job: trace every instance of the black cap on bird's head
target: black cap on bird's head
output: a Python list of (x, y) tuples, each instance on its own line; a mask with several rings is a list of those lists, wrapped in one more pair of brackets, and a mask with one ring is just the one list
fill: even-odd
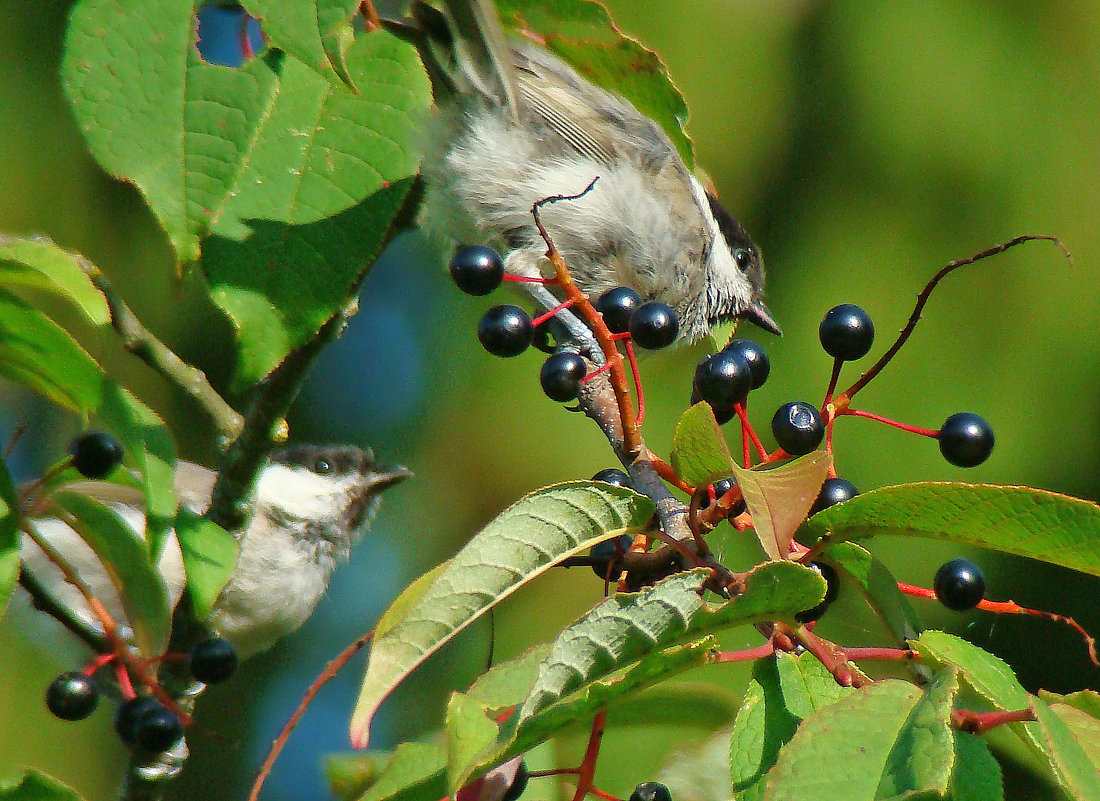
[(745, 229), (711, 193), (706, 194), (713, 217), (738, 267), (748, 280), (752, 288), (752, 297), (748, 304), (735, 311), (734, 316), (745, 319), (766, 331), (781, 336), (782, 331), (762, 298), (763, 293), (764, 273), (763, 259), (758, 247), (754, 244)]

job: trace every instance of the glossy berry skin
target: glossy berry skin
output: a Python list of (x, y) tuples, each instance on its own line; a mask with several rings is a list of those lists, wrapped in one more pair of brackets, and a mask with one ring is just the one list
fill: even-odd
[(544, 362), (540, 374), (540, 383), (545, 394), (553, 400), (560, 402), (567, 402), (576, 399), (579, 393), (580, 385), (586, 373), (586, 366), (582, 357), (575, 353), (569, 352), (560, 352), (552, 355)]
[(592, 476), (591, 480), (605, 482), (616, 486), (630, 488), (630, 482), (629, 475), (622, 470), (615, 468), (607, 468), (598, 472)]
[(752, 389), (757, 389), (765, 383), (770, 373), (770, 360), (766, 353), (760, 345), (751, 339), (737, 339), (730, 342), (722, 351), (730, 352), (739, 356), (747, 362), (752, 372)]
[(696, 368), (693, 386), (700, 399), (704, 400), (714, 408), (725, 409), (745, 400), (752, 386), (753, 378), (751, 368), (748, 362), (737, 354), (729, 351), (721, 351), (705, 358)]
[(819, 338), (823, 348), (830, 355), (840, 360), (849, 361), (861, 358), (868, 352), (873, 344), (875, 334), (874, 327), (869, 315), (861, 308), (852, 304), (841, 304), (828, 311), (819, 327)]
[(461, 291), (474, 296), (484, 296), (499, 287), (503, 280), (504, 266), (500, 255), (492, 248), (480, 245), (460, 247), (450, 262), (449, 269), (452, 279)]
[(774, 437), (781, 448), (790, 454), (798, 456), (810, 453), (821, 443), (824, 435), (824, 426), (818, 411), (813, 405), (803, 402), (789, 402), (778, 409), (771, 422), (771, 427)]
[(525, 761), (522, 760), (513, 779), (512, 783), (502, 796), (500, 801), (516, 801), (526, 789), (530, 776)]
[(672, 801), (672, 797), (668, 788), (663, 784), (656, 782), (645, 782), (637, 785), (629, 798), (629, 801)]
[[(712, 486), (714, 493), (715, 500), (719, 499), (737, 485), (736, 479), (729, 477), (716, 482)], [(732, 505), (729, 516), (734, 517), (742, 513), (746, 510), (747, 506), (743, 498)], [(703, 497), (701, 508), (705, 508), (709, 507), (711, 503), (709, 490)]]
[(627, 552), (633, 543), (633, 539), (630, 535), (624, 534), (617, 537), (603, 541), (592, 547), (589, 555), (593, 559), (592, 568), (594, 573), (602, 580), (606, 580), (610, 576), (615, 578), (619, 568), (611, 569), (613, 564), (620, 561), (622, 556)]
[(845, 501), (860, 494), (855, 485), (845, 479), (837, 477), (826, 479), (818, 496), (809, 512), (810, 517), (818, 512)]
[(143, 713), (134, 726), (134, 736), (136, 745), (140, 748), (147, 751), (157, 753), (167, 750), (179, 740), (183, 733), (183, 726), (178, 716), (162, 705), (155, 708), (151, 708)]
[(630, 317), (629, 329), (633, 342), (640, 347), (653, 350), (663, 348), (675, 341), (679, 329), (676, 314), (668, 305), (658, 301), (650, 301), (640, 306)]
[(189, 654), (190, 671), (193, 678), (206, 684), (217, 684), (230, 678), (234, 673), (239, 662), (234, 646), (227, 640), (217, 637), (212, 637), (200, 641), (194, 645)]
[(987, 421), (979, 415), (967, 412), (952, 414), (941, 427), (938, 437), (940, 450), (945, 459), (953, 465), (961, 467), (974, 467), (984, 462), (989, 456), (994, 446), (994, 435), (991, 427)]
[(49, 686), (46, 693), (46, 706), (51, 713), (62, 720), (73, 721), (83, 720), (91, 715), (97, 707), (99, 698), (98, 690), (91, 678), (79, 672), (66, 672), (57, 677)]
[(163, 704), (152, 695), (141, 695), (123, 702), (118, 709), (115, 719), (115, 728), (121, 740), (126, 744), (131, 746), (137, 744), (136, 735), (138, 723), (147, 712), (157, 709), (164, 709)]
[(956, 611), (964, 611), (975, 607), (984, 598), (986, 585), (983, 573), (977, 565), (965, 558), (957, 558), (944, 563), (936, 572), (932, 586), (938, 600), (949, 609)]
[(839, 592), (839, 579), (835, 571), (830, 565), (819, 562), (812, 562), (808, 566), (816, 571), (826, 580), (827, 588), (823, 600), (817, 605), (809, 609), (796, 614), (795, 618), (799, 623), (806, 624), (820, 619), (835, 600)]
[(73, 440), (69, 448), (73, 461), (73, 467), (84, 477), (90, 479), (101, 479), (106, 477), (121, 464), (124, 452), (121, 444), (113, 435), (100, 431), (93, 431), (82, 435)]
[(596, 302), (595, 307), (598, 312), (603, 315), (605, 325), (613, 333), (624, 333), (628, 331), (631, 315), (643, 304), (639, 295), (635, 290), (628, 287), (616, 287), (604, 292)]
[(533, 327), (531, 319), (523, 309), (513, 305), (506, 304), (491, 308), (481, 319), (478, 328), (478, 338), (484, 348), (491, 354), (502, 357), (514, 357), (526, 350), (533, 340)]

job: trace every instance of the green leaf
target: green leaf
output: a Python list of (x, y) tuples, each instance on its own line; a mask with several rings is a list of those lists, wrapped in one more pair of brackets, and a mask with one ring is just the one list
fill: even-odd
[(153, 563), (145, 543), (113, 510), (86, 496), (75, 492), (61, 491), (50, 497), (63, 521), (77, 532), (95, 553), (118, 593), (134, 636), (134, 642), (142, 656), (149, 658), (160, 655), (168, 641), (171, 614), (168, 591), (160, 574)]
[(976, 735), (960, 732), (954, 732), (955, 753), (954, 760), (955, 769), (952, 773), (949, 792), (945, 797), (946, 801), (1004, 801), (1003, 785), (1000, 766), (984, 740)]
[(552, 565), (612, 536), (641, 529), (655, 512), (651, 500), (630, 490), (591, 482), (571, 482), (544, 488), (522, 498), (478, 533), (449, 563), (406, 616), (372, 644), (367, 671), (352, 718), (350, 737), (355, 747), (366, 747), (370, 722), (379, 704), (404, 677), (454, 636), (524, 584), (547, 571)]
[(1064, 695), (1040, 689), (1039, 696), (1052, 705), (1058, 704), (1073, 707), (1100, 721), (1100, 693), (1093, 690), (1083, 690)]
[(900, 640), (906, 640), (917, 636), (923, 629), (923, 625), (905, 595), (900, 591), (896, 580), (885, 565), (864, 548), (854, 543), (837, 543), (824, 549), (824, 559), (838, 569), (858, 586), (876, 612), (894, 635)]
[(105, 299), (84, 271), (82, 258), (59, 247), (44, 237), (23, 238), (0, 234), (0, 284), (10, 288), (19, 286), (38, 289), (63, 298), (77, 307), (93, 326), (109, 325), (111, 315)]
[(788, 711), (797, 718), (806, 718), (820, 708), (836, 702), (852, 690), (839, 685), (834, 677), (813, 654), (807, 652), (797, 656), (785, 653), (778, 653), (775, 659), (783, 702)]
[(239, 545), (233, 536), (216, 524), (181, 507), (176, 517), (175, 530), (180, 547), (187, 581), (187, 590), (194, 616), (198, 620), (206, 620), (211, 614), (219, 594), (228, 582), (236, 567), (239, 550)]
[(20, 567), (20, 523), (21, 517), (18, 498), (10, 474), (4, 461), (0, 459), (0, 618), (2, 618), (19, 577)]
[(878, 798), (877, 789), (894, 762), (893, 748), (908, 723), (911, 713), (924, 695), (919, 688), (901, 680), (883, 679), (853, 692), (837, 702), (822, 708), (804, 720), (793, 737), (781, 753), (767, 780), (766, 801), (804, 801), (808, 798), (839, 799), (846, 801), (873, 801)]
[(508, 32), (535, 37), (594, 83), (631, 101), (638, 110), (658, 123), (671, 140), (690, 170), (694, 169), (693, 147), (684, 129), (688, 114), (686, 103), (658, 56), (615, 28), (605, 8), (592, 0), (498, 0), (502, 23)]
[(499, 663), (483, 674), (471, 685), (466, 694), (494, 711), (498, 711), (510, 706), (518, 706), (527, 696), (537, 677), (539, 664), (549, 655), (550, 644), (540, 644), (505, 662)]
[(375, 783), (360, 797), (360, 801), (437, 801), (447, 795), (445, 774), (446, 756), (442, 748), (424, 743), (408, 742), (399, 746)]
[(776, 763), (781, 749), (794, 735), (800, 720), (790, 712), (784, 701), (779, 677), (777, 661), (773, 659), (760, 659), (754, 663), (752, 676), (736, 718), (729, 744), (731, 781), (738, 799), (762, 797), (765, 776)]
[(27, 769), (14, 780), (7, 780), (0, 782), (0, 801), (81, 801), (81, 797), (78, 793), (59, 781), (47, 775), (31, 769)]
[(386, 762), (392, 757), (392, 753), (380, 752), (341, 754), (327, 755), (324, 760), (323, 769), (325, 781), (331, 795), (347, 801), (358, 798), (365, 793), (368, 788), (377, 781), (383, 771)]
[(1038, 719), (1037, 723), (1026, 725), (1039, 727), (1040, 741), (1043, 746), (1042, 752), (1047, 758), (1048, 765), (1059, 784), (1071, 798), (1081, 801), (1093, 801), (1100, 797), (1100, 767), (1093, 762), (1070, 728), (1042, 699), (1030, 695), (1030, 701)]
[(448, 787), (453, 788), (458, 787), (465, 766), (474, 761), (477, 756), (495, 743), (498, 735), (498, 726), (489, 716), (489, 710), (484, 704), (461, 693), (452, 693), (447, 709), (446, 718), (447, 753), (448, 758), (447, 771)]
[(670, 457), (672, 466), (678, 476), (688, 484), (697, 487), (704, 486), (716, 480), (732, 475), (734, 464), (724, 437), (709, 404), (701, 402), (688, 409), (680, 418), (675, 429)]
[(832, 456), (823, 450), (814, 452), (779, 464), (767, 464), (749, 470), (733, 464), (733, 471), (753, 520), (753, 527), (765, 553), (773, 560), (789, 559), (790, 545), (799, 526), (805, 519), (811, 507), (818, 496), (832, 463)]
[(359, 0), (313, 0), (289, 3), (284, 0), (245, 0), (242, 4), (249, 14), (262, 22), (262, 28), (269, 45), (280, 49), (292, 55), (328, 80), (354, 88), (345, 63), (346, 52), (355, 36), (350, 21), (359, 4)]
[(899, 732), (885, 764), (874, 798), (890, 798), (930, 792), (940, 797), (947, 792), (954, 766), (955, 740), (951, 724), (952, 707), (959, 688), (957, 673), (953, 668), (936, 673)]
[(1061, 703), (1050, 703), (1049, 709), (1058, 716), (1078, 742), (1094, 767), (1100, 768), (1100, 720), (1077, 707)]
[(926, 482), (874, 489), (815, 515), (803, 525), (798, 538), (807, 545), (828, 534), (832, 541), (860, 539), (881, 534), (936, 538), (1027, 557), (1100, 576), (1100, 507), (1090, 502), (1038, 489), (955, 483)]

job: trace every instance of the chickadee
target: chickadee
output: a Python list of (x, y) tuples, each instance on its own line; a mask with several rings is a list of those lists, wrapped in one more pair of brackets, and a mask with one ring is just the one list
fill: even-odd
[[(576, 194), (598, 177), (591, 190), (579, 198), (542, 207), (542, 219), (577, 284), (591, 299), (616, 286), (632, 287), (645, 300), (661, 300), (676, 311), (681, 341), (698, 341), (720, 322), (742, 317), (777, 335), (781, 331), (762, 299), (763, 267), (760, 253), (743, 228), (694, 177), (661, 127), (624, 99), (593, 85), (560, 59), (526, 39), (506, 40), (493, 0), (444, 0), (445, 18), (421, 1), (413, 4), (414, 25), (396, 26), (419, 46), (443, 113), (434, 136), (437, 153), (428, 153), (421, 168), (427, 184), (425, 228), (464, 242), (491, 244), (505, 252), (506, 270), (520, 276), (542, 277), (546, 247), (532, 220), (532, 203), (551, 196)], [(554, 303), (541, 286), (526, 285), (542, 303)]]
[[(382, 491), (412, 475), (405, 467), (384, 468), (376, 466), (373, 453), (348, 446), (300, 446), (275, 451), (260, 471), (255, 486), (251, 520), (240, 536), (240, 551), (236, 570), (218, 598), (209, 624), (234, 645), (241, 659), (266, 649), (304, 624), (322, 597), (337, 564), (347, 559), (357, 534), (376, 512)], [(98, 559), (74, 530), (55, 517), (38, 517), (30, 523), (76, 571), (117, 622), (124, 623), (125, 616), (118, 594)], [(77, 614), (89, 627), (101, 628), (79, 592), (64, 580), (61, 572), (28, 536), (22, 537), (21, 564), (55, 598)], [(87, 494), (109, 505), (140, 535), (144, 529), (143, 499), (139, 490), (104, 482), (78, 482), (65, 489)], [(216, 473), (190, 463), (178, 462), (175, 485), (182, 506), (200, 515), (208, 508)], [(176, 538), (169, 537), (158, 564), (174, 608), (186, 584), (182, 558)]]

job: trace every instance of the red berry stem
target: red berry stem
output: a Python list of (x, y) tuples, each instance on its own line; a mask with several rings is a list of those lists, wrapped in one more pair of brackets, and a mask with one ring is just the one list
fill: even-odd
[(1085, 641), (1090, 661), (1100, 668), (1100, 661), (1097, 654), (1096, 641), (1086, 630), (1071, 617), (1051, 612), (1024, 607), (1012, 601), (999, 602), (983, 600), (977, 604), (976, 608), (1000, 614), (1017, 614), (1040, 617), (1065, 624), (1076, 630)]
[[(751, 440), (761, 458), (767, 460), (768, 454), (754, 430), (748, 418), (746, 405), (743, 403), (737, 403), (733, 408), (740, 419), (742, 427), (743, 441), (745, 444), (745, 468), (751, 467), (751, 460), (748, 453), (748, 441)], [(747, 435), (748, 439), (744, 439)]]
[(552, 309), (548, 310), (531, 320), (532, 326), (536, 327), (548, 320), (553, 318), (561, 311), (574, 305), (574, 299), (568, 299)]
[(113, 651), (108, 653), (100, 654), (90, 661), (81, 671), (84, 675), (90, 677), (103, 666), (115, 660), (117, 656)]
[(821, 408), (826, 408), (831, 401), (837, 385), (842, 367), (844, 363), (843, 359), (836, 357), (834, 360), (830, 379)]
[(582, 801), (593, 788), (596, 763), (598, 758), (603, 735), (606, 723), (606, 711), (598, 712), (593, 721), (592, 728), (584, 757), (578, 770), (578, 780), (575, 792), (573, 796), (573, 801)]
[(708, 662), (717, 663), (729, 663), (749, 661), (754, 661), (761, 658), (765, 658), (774, 654), (776, 650), (774, 643), (770, 641), (763, 645), (748, 649), (733, 651), (717, 652), (708, 657)]
[(866, 418), (912, 433), (932, 438), (938, 438), (939, 434), (938, 430), (922, 428), (902, 423), (880, 415), (864, 411), (847, 408), (842, 411), (838, 412), (836, 416), (849, 415)]
[(632, 341), (628, 338), (624, 342), (628, 363), (629, 363), (637, 397), (637, 414), (636, 425), (639, 426), (643, 423), (645, 415), (645, 409), (643, 387), (638, 369)]
[(958, 709), (952, 710), (951, 723), (952, 727), (960, 731), (976, 734), (980, 734), (993, 728), (1002, 725), (1015, 722), (1024, 722), (1038, 720), (1034, 712), (1030, 707), (1021, 710), (1011, 711), (997, 711), (980, 713), (965, 709)]
[(360, 12), (364, 20), (365, 27), (368, 33), (381, 28), (382, 24), (378, 13), (370, 0), (361, 0), (359, 7)]
[(916, 658), (916, 653), (909, 649), (905, 649), (881, 647), (851, 647), (843, 649), (845, 656), (852, 661), (867, 660), (908, 661)]
[(501, 278), (506, 281), (529, 283), (536, 283), (546, 285), (555, 285), (560, 283), (559, 279), (555, 278), (529, 277), (506, 273)]

